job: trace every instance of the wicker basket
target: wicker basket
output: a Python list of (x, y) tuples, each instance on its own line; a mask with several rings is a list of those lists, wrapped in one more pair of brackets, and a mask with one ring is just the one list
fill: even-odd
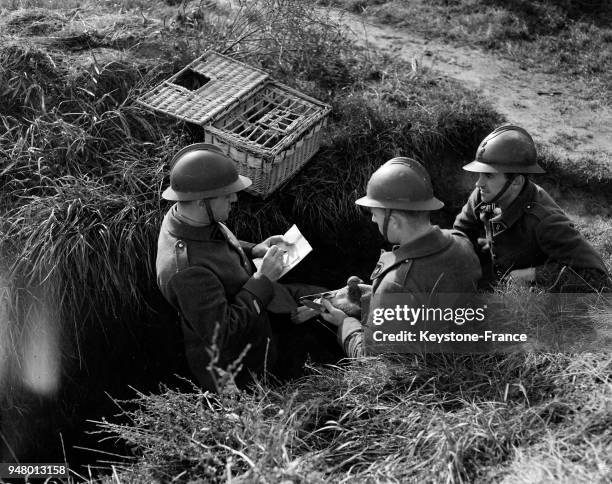
[(220, 147), (236, 162), (240, 174), (250, 177), (254, 183), (247, 191), (265, 198), (296, 173), (318, 150), (321, 138), (321, 131), (331, 107), (271, 79), (265, 72), (217, 53), (212, 54), (198, 58), (174, 76), (141, 97), (138, 101), (149, 108), (191, 123), (195, 123), (203, 126), (206, 141)]

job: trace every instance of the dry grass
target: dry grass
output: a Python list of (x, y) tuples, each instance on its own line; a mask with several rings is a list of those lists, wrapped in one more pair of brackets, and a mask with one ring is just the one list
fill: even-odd
[[(128, 412), (129, 425), (102, 424), (103, 428), (133, 444), (141, 458), (135, 466), (120, 466), (119, 482), (148, 482), (155, 480), (185, 482), (198, 477), (215, 482), (278, 482), (287, 479), (297, 482), (542, 482), (552, 476), (568, 483), (576, 470), (582, 482), (605, 482), (610, 470), (610, 439), (606, 431), (611, 417), (610, 357), (602, 355), (564, 356), (564, 355), (463, 356), (441, 355), (425, 357), (368, 358), (339, 367), (316, 369), (301, 381), (279, 388), (259, 386), (250, 393), (214, 396), (196, 391), (188, 394), (168, 390), (160, 395), (139, 395)], [(533, 467), (520, 466), (532, 462)]]
[[(0, 48), (0, 139), (2, 232), (0, 239), (11, 303), (0, 349), (0, 375), (6, 368), (1, 402), (21, 402), (19, 337), (26, 331), (32, 293), (42, 302), (42, 310), (61, 336), (61, 390), (38, 419), (32, 417), (38, 397), (24, 396), (23, 413), (17, 412), (15, 427), (23, 440), (38, 438), (40, 455), (46, 456), (57, 442), (55, 425), (64, 427), (68, 447), (83, 436), (69, 435), (70, 429), (82, 430), (83, 415), (94, 418), (110, 412), (105, 391), (124, 397), (129, 383), (151, 391), (177, 364), (171, 336), (173, 319), (155, 286), (154, 261), (157, 233), (166, 205), (160, 204), (160, 191), (167, 183), (168, 161), (181, 146), (201, 139), (201, 133), (140, 110), (132, 103), (139, 93), (176, 71), (206, 48), (221, 50), (269, 69), (276, 76), (334, 106), (323, 149), (289, 185), (264, 202), (243, 194), (231, 222), (241, 238), (257, 240), (272, 233), (283, 233), (295, 220), (317, 250), (293, 272), (292, 277), (334, 287), (343, 283), (349, 273), (368, 277), (383, 241), (352, 203), (364, 190), (369, 174), (384, 161), (399, 154), (420, 158), (433, 175), (436, 191), (449, 204), (438, 220), (448, 225), (470, 188), (457, 182), (462, 162), (471, 157), (480, 139), (502, 120), (475, 95), (427, 70), (413, 70), (384, 58), (374, 61), (349, 45), (341, 30), (297, 1), (241, 2), (236, 13), (198, 1), (176, 6), (135, 2), (85, 4), (79, 12), (58, 9), (38, 17), (13, 12), (1, 20), (21, 18)], [(135, 472), (123, 475), (127, 481), (182, 475), (179, 480), (199, 475), (220, 481), (230, 475), (273, 482), (285, 477), (305, 482), (377, 479), (403, 482), (411, 479), (465, 481), (487, 475), (508, 476), (514, 463), (540, 457), (571, 469), (571, 453), (590, 445), (572, 440), (567, 449), (537, 454), (554, 430), (577, 426), (575, 414), (567, 417), (556, 399), (571, 405), (578, 396), (565, 379), (569, 370), (584, 385), (585, 399), (608, 398), (601, 357), (544, 356), (374, 360), (338, 368), (312, 369), (313, 375), (286, 387), (261, 386), (253, 393), (216, 397), (171, 391), (159, 396), (139, 396), (140, 409), (129, 414), (134, 426), (110, 425), (144, 456)], [(588, 454), (580, 465), (602, 469), (610, 462), (605, 454)], [(596, 428), (609, 414), (585, 405), (589, 428)], [(610, 180), (586, 178), (575, 189), (593, 186), (604, 196)], [(117, 37), (102, 20), (124, 15)], [(11, 3), (3, 8), (59, 6), (56, 2)], [(576, 178), (559, 167), (552, 179), (570, 182)], [(53, 27), (53, 38), (41, 42), (36, 30)], [(589, 441), (598, 452), (606, 442), (595, 432)], [(594, 231), (591, 235), (601, 243), (611, 261), (612, 247)], [(75, 49), (79, 36), (87, 36), (88, 49)], [(42, 437), (45, 420), (50, 427), (50, 444)], [(609, 218), (602, 216), (602, 233), (609, 227)], [(202, 429), (223, 428), (222, 434)], [(267, 16), (265, 8), (279, 7)]]

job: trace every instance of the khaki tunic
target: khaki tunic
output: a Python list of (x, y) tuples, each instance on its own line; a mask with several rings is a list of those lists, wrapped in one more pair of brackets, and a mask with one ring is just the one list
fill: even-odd
[(454, 222), (454, 228), (465, 233), (476, 249), (483, 267), (483, 287), (489, 286), (498, 282), (512, 270), (534, 267), (537, 285), (550, 290), (573, 292), (588, 290), (600, 290), (609, 282), (606, 268), (600, 256), (588, 242), (575, 228), (564, 212), (542, 188), (528, 180), (519, 196), (501, 213), (497, 214), (475, 209), (481, 200), (479, 190), (475, 189)]
[[(216, 347), (218, 361), (214, 361), (215, 367), (225, 369), (237, 360), (249, 345), (248, 350), (241, 360), (242, 368), (235, 381), (241, 387), (251, 382), (250, 373), (260, 374), (267, 370), (281, 376), (297, 372), (302, 362), (299, 358), (306, 349), (286, 347), (288, 343), (307, 339), (308, 335), (296, 334), (286, 316), (297, 308), (296, 301), (300, 296), (326, 290), (322, 287), (300, 284), (285, 285), (270, 281), (267, 277), (256, 275), (251, 261), (253, 244), (238, 240), (225, 225), (218, 223), (207, 226), (193, 226), (185, 223), (176, 217), (176, 204), (165, 216), (159, 233), (156, 265), (158, 285), (164, 297), (175, 309), (180, 317), (187, 361), (192, 372), (202, 387), (212, 391), (216, 390), (215, 375), (209, 369), (212, 346)], [(274, 330), (280, 319), (284, 322), (281, 334)], [(304, 332), (308, 327), (296, 327)]]
[[(403, 245), (394, 247), (392, 251), (382, 251), (380, 258), (371, 276), (373, 289), (372, 294), (397, 293), (425, 294), (440, 293), (473, 293), (481, 276), (480, 264), (469, 241), (461, 232), (441, 229), (435, 225), (432, 230), (415, 240)], [(362, 324), (354, 318), (346, 318), (338, 330), (338, 339), (349, 357), (358, 357), (366, 354), (366, 349), (364, 345)]]
[[(276, 357), (273, 345), (268, 344), (271, 339), (270, 322), (265, 308), (272, 300), (274, 292), (272, 282), (265, 277), (255, 277), (249, 257), (253, 244), (241, 242), (231, 243), (219, 224), (196, 228), (177, 219), (174, 206), (165, 216), (159, 235), (156, 265), (158, 286), (166, 299), (180, 314), (187, 360), (191, 370), (203, 387), (211, 390), (215, 389), (213, 377), (207, 368), (210, 362), (209, 349), (214, 343), (218, 349), (220, 359), (215, 365), (224, 369), (239, 357), (247, 344), (252, 346), (243, 361), (244, 366), (255, 372), (261, 372), (267, 362), (273, 364)], [(238, 375), (246, 380), (246, 371)]]

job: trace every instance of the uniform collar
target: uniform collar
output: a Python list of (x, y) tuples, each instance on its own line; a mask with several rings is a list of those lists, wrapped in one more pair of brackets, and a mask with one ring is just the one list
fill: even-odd
[(203, 226), (197, 226), (191, 225), (182, 220), (178, 215), (177, 204), (174, 204), (165, 217), (167, 227), (170, 233), (177, 238), (201, 241), (208, 241), (219, 238), (223, 239), (223, 235), (217, 236), (220, 232), (216, 223), (214, 224)]
[(503, 230), (511, 226), (523, 215), (524, 211), (525, 205), (532, 201), (536, 192), (536, 185), (528, 179), (523, 188), (517, 197), (507, 208), (503, 209), (501, 214), (491, 218), (491, 222), (501, 225), (500, 229)]
[(418, 238), (406, 244), (395, 246), (392, 251), (387, 252), (383, 252), (371, 276), (372, 280), (380, 277), (389, 270), (399, 264), (410, 261), (413, 259), (425, 257), (440, 252), (448, 247), (452, 242), (452, 236), (445, 233), (437, 226), (433, 226), (429, 231)]
[(405, 244), (396, 246), (392, 249), (396, 259), (412, 259), (424, 257), (434, 254), (443, 250), (451, 244), (452, 238), (446, 234), (436, 225), (423, 235)]

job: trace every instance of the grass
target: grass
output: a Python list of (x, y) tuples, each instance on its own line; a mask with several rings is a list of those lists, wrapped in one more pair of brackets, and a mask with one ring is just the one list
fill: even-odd
[(185, 482), (198, 477), (211, 482), (241, 481), (256, 482), (370, 482), (543, 482), (551, 478), (566, 482), (604, 482), (610, 470), (610, 442), (606, 432), (610, 417), (610, 358), (603, 355), (570, 356), (549, 354), (475, 357), (442, 355), (369, 358), (339, 367), (315, 368), (303, 380), (281, 387), (257, 386), (252, 393), (212, 396), (195, 390), (187, 394), (168, 390), (160, 395), (137, 395), (136, 408), (128, 411), (129, 425), (101, 424), (102, 428), (134, 445), (140, 458), (134, 466), (118, 465), (120, 482), (149, 482), (153, 480)]
[[(105, 392), (125, 398), (130, 383), (145, 393), (180, 370), (180, 341), (173, 312), (165, 305), (155, 285), (154, 266), (157, 232), (167, 205), (160, 201), (161, 189), (168, 184), (168, 162), (180, 147), (202, 138), (201, 132), (141, 110), (133, 103), (138, 94), (171, 75), (206, 49), (217, 49), (268, 69), (274, 76), (334, 106), (321, 152), (284, 188), (264, 201), (243, 194), (230, 222), (241, 238), (254, 241), (286, 230), (295, 220), (316, 249), (291, 275), (293, 279), (339, 287), (349, 274), (369, 276), (383, 241), (354, 204), (374, 169), (393, 155), (415, 156), (429, 168), (437, 193), (448, 205), (435, 219), (447, 227), (471, 189), (458, 175), (482, 138), (503, 120), (474, 94), (426, 69), (416, 69), (388, 58), (373, 59), (350, 45), (340, 28), (298, 1), (268, 1), (239, 3), (236, 11), (195, 1), (174, 6), (159, 2), (82, 3), (77, 12), (52, 2), (4, 3), (0, 29), (10, 24), (12, 30), (0, 47), (0, 163), (2, 226), (0, 241), (10, 302), (1, 355), (7, 355), (0, 403), (16, 402), (15, 449), (35, 461), (55, 451), (57, 427), (63, 426), (71, 463), (84, 458), (69, 447), (82, 440), (83, 416), (96, 419), (113, 411)], [(139, 445), (143, 467), (126, 479), (147, 481), (151, 475), (193, 477), (197, 473), (220, 480), (228, 473), (271, 480), (292, 474), (306, 482), (369, 476), (399, 480), (413, 478), (463, 480), (485, 473), (502, 472), (519, 445), (523, 462), (536, 452), (548, 428), (541, 422), (534, 442), (525, 437), (532, 422), (520, 416), (525, 407), (514, 387), (495, 383), (488, 390), (485, 382), (511, 382), (538, 394), (539, 370), (555, 380), (582, 358), (543, 356), (520, 360), (435, 358), (413, 364), (377, 360), (334, 369), (313, 369), (312, 376), (283, 388), (263, 386), (254, 393), (215, 398), (197, 393), (140, 396), (142, 411), (128, 415), (138, 425), (112, 427), (131, 445)], [(62, 338), (58, 348), (62, 385), (53, 396), (32, 395), (23, 383), (19, 368), (25, 363), (20, 341), (35, 323), (27, 314), (42, 314)], [(552, 171), (551, 180), (587, 194), (585, 186), (607, 203), (610, 180), (583, 169), (582, 179), (560, 166)], [(604, 394), (588, 370), (579, 370), (577, 378), (584, 379), (594, 398)], [(227, 429), (228, 440), (218, 442), (201, 430), (208, 425)], [(593, 232), (609, 263), (612, 259), (612, 246)], [(464, 437), (461, 421), (474, 423), (474, 433)], [(506, 417), (517, 424), (507, 434), (501, 426)], [(170, 430), (194, 431), (195, 442), (183, 440), (186, 434)], [(12, 8), (39, 7), (35, 16)], [(490, 417), (494, 424), (492, 438), (484, 425)], [(386, 411), (399, 405), (397, 422)], [(609, 228), (609, 218), (602, 213), (602, 232)], [(247, 424), (237, 428), (235, 414)], [(529, 384), (515, 375), (529, 374)], [(413, 447), (411, 460), (402, 451)], [(491, 456), (486, 448), (500, 444)]]
[(610, 26), (612, 11), (610, 3), (604, 0), (585, 1), (581, 0), (515, 0), (509, 1), (487, 0), (419, 0), (407, 2), (392, 0), (323, 0), (319, 4), (340, 6), (356, 13), (361, 13), (374, 16), (384, 23), (402, 27), (430, 38), (438, 38), (463, 45), (475, 45), (494, 52), (518, 62), (521, 69), (542, 71), (562, 75), (574, 81), (579, 80), (584, 87), (582, 94), (609, 105), (611, 99), (612, 33)]
[[(117, 403), (122, 413), (113, 419), (98, 423), (100, 439), (127, 443), (132, 451), (126, 461), (115, 461), (112, 482), (189, 482), (196, 478), (212, 482), (373, 482), (550, 482), (607, 482), (612, 464), (609, 425), (612, 417), (611, 366), (609, 347), (594, 353), (527, 352), (501, 355), (466, 355), (446, 354), (381, 356), (343, 362), (339, 366), (311, 367), (303, 379), (280, 386), (266, 382), (256, 383), (249, 392), (238, 392), (230, 386), (216, 395), (194, 389), (179, 391), (168, 388), (156, 394), (137, 393), (134, 399)], [(525, 301), (534, 297), (528, 290), (515, 288), (499, 294), (507, 309), (498, 315), (517, 332), (548, 322), (545, 332), (554, 333), (551, 314)], [(565, 321), (566, 337), (572, 330)]]

